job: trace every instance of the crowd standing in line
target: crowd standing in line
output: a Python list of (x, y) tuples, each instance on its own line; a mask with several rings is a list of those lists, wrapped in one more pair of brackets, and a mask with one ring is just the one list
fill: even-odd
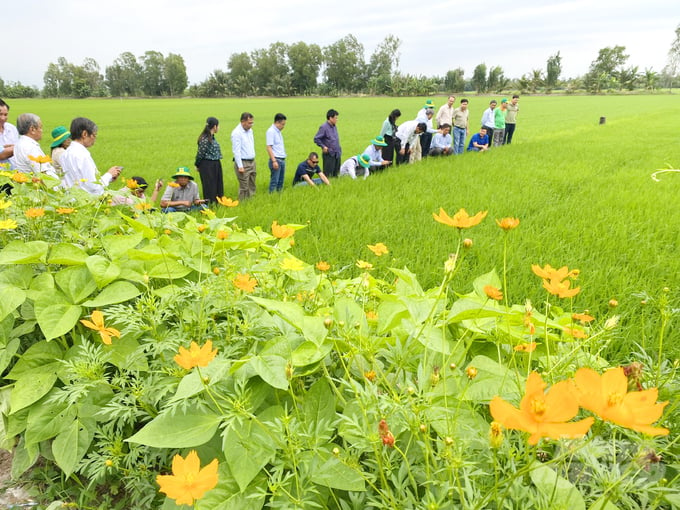
[[(372, 139), (364, 151), (343, 161), (337, 125), (339, 112), (332, 108), (326, 112), (326, 122), (321, 125), (312, 141), (321, 149), (323, 167), (319, 167), (319, 153), (311, 152), (305, 161), (298, 164), (292, 182), (293, 186), (331, 185), (329, 178), (344, 176), (364, 178), (393, 164), (399, 165), (416, 162), (425, 157), (460, 155), (465, 152), (465, 141), (470, 132), (468, 99), (463, 98), (455, 108), (455, 95), (450, 95), (434, 117), (435, 103), (428, 98), (414, 119), (397, 124), (402, 115), (399, 109), (393, 109), (383, 123), (379, 134)], [(71, 122), (70, 131), (61, 125), (52, 130), (51, 161), (40, 162), (45, 156), (39, 143), (43, 135), (43, 125), (40, 117), (30, 112), (17, 116), (17, 127), (7, 122), (10, 106), (0, 98), (0, 163), (9, 164), (11, 169), (23, 172), (39, 172), (61, 180), (62, 188), (77, 187), (93, 195), (102, 195), (107, 187), (119, 177), (123, 167), (114, 166), (100, 176), (88, 149), (96, 142), (97, 125), (89, 119), (80, 116)], [(177, 168), (161, 199), (161, 208), (164, 212), (185, 211), (205, 207), (223, 199), (224, 191), (221, 148), (215, 136), (219, 130), (219, 119), (210, 116), (197, 140), (195, 167), (201, 178), (204, 199), (200, 198), (193, 176), (187, 166)], [(491, 101), (482, 116), (480, 130), (470, 137), (467, 152), (481, 152), (512, 142), (517, 120), (519, 95), (513, 95), (511, 100)], [(238, 200), (248, 199), (256, 193), (256, 154), (253, 131), (254, 115), (245, 111), (231, 134), (232, 150), (235, 174), (239, 185)], [(283, 191), (287, 156), (283, 134), (287, 119), (283, 113), (276, 113), (272, 124), (266, 131), (266, 148), (270, 173), (269, 193)], [(133, 177), (127, 181), (127, 194), (116, 203), (128, 203), (132, 197), (146, 201), (145, 191), (148, 186), (144, 177)], [(164, 183), (157, 180), (151, 199), (153, 203)], [(433, 117), (437, 127), (433, 128)]]

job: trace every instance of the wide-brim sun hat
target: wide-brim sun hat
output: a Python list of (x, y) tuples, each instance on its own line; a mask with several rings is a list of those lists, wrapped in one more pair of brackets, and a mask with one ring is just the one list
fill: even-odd
[(371, 159), (369, 155), (367, 154), (360, 154), (362, 155), (357, 155), (357, 160), (362, 167), (365, 168), (369, 168)]
[(387, 143), (385, 143), (384, 138), (381, 136), (376, 136), (372, 141), (371, 139), (371, 144), (378, 146), (385, 147), (387, 146)]
[(71, 137), (71, 133), (67, 129), (67, 128), (63, 126), (59, 126), (54, 128), (51, 133), (52, 137), (52, 141), (50, 145), (51, 148), (55, 148), (61, 145), (65, 141)]
[(425, 105), (422, 107), (425, 109), (434, 109), (435, 107), (434, 103), (432, 99), (428, 99), (427, 101), (426, 99)]
[(176, 173), (172, 176), (174, 180), (175, 179), (179, 177), (187, 177), (192, 180), (194, 180), (194, 178), (190, 171), (188, 167), (178, 167), (175, 172)]

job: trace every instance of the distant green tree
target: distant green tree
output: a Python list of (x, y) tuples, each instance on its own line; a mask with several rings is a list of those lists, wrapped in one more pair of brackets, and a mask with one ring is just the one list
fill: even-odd
[(663, 73), (666, 78), (667, 84), (670, 90), (673, 86), (673, 82), (677, 79), (680, 68), (680, 23), (675, 30), (675, 39), (671, 45), (671, 47), (668, 52), (667, 63), (663, 70)]
[(164, 72), (165, 60), (163, 54), (157, 51), (147, 51), (140, 58), (143, 67), (142, 72), (142, 91), (148, 96), (161, 96), (167, 88), (165, 83)]
[(646, 68), (644, 72), (641, 77), (643, 83), (646, 90), (654, 91), (657, 87), (659, 79), (659, 74), (650, 68)]
[(165, 88), (164, 92), (171, 96), (181, 95), (187, 87), (188, 83), (188, 78), (185, 63), (183, 57), (177, 54), (169, 53), (167, 57), (164, 58), (163, 75), (164, 76), (163, 83)]
[(546, 88), (548, 92), (557, 87), (558, 83), (559, 77), (562, 71), (562, 64), (561, 66), (562, 59), (559, 51), (554, 55), (550, 56), (547, 60), (546, 66), (545, 83)]
[(364, 48), (354, 35), (350, 34), (323, 49), (325, 67), (324, 73), (326, 84), (333, 90), (340, 92), (356, 92), (363, 88), (363, 80), (365, 63), (364, 56)]
[(315, 44), (310, 44), (300, 41), (289, 46), (287, 55), (291, 73), (291, 81), (292, 93), (298, 95), (309, 94), (316, 90), (319, 73), (323, 59), (323, 55), (320, 47)]
[(634, 90), (638, 82), (640, 75), (638, 66), (632, 66), (627, 68), (622, 67), (615, 71), (613, 74), (618, 83), (620, 91), (625, 89), (630, 91)]
[(231, 54), (228, 62), (229, 76), (232, 89), (232, 94), (243, 97), (254, 93), (254, 88), (250, 77), (253, 67), (250, 57), (246, 52)]
[(287, 58), (288, 47), (285, 43), (279, 42), (270, 44), (269, 48), (256, 50), (252, 52), (250, 58), (253, 65), (253, 68), (250, 74), (253, 85), (257, 93), (265, 95), (280, 96), (290, 95), (292, 86), (291, 77), (291, 73)]
[(390, 34), (379, 44), (371, 56), (366, 70), (367, 88), (371, 93), (380, 94), (385, 94), (390, 91), (393, 72), (398, 69), (400, 59), (399, 48), (401, 44), (401, 40), (397, 37)]
[(471, 81), (473, 88), (479, 93), (483, 93), (488, 90), (487, 85), (487, 68), (486, 64), (482, 63), (475, 67)]
[(486, 83), (486, 91), (501, 92), (502, 88), (499, 87), (500, 83), (505, 80), (502, 68), (499, 66), (495, 66), (489, 69), (488, 75)]
[(629, 57), (625, 52), (625, 46), (615, 46), (613, 47), (606, 47), (599, 50), (598, 56), (591, 64), (588, 72), (584, 78), (584, 84), (588, 91), (598, 93), (605, 89), (613, 88), (617, 82), (615, 74), (617, 69), (623, 67)]
[(456, 69), (447, 71), (447, 72), (444, 78), (444, 86), (447, 91), (452, 92), (463, 92), (465, 88), (464, 68), (458, 68)]
[(115, 59), (112, 65), (105, 68), (106, 85), (109, 91), (112, 96), (134, 96), (142, 94), (142, 72), (143, 68), (134, 55), (129, 52), (124, 52)]

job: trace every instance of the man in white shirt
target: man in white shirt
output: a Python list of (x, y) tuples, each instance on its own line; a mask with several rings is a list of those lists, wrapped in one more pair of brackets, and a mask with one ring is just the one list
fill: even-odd
[(282, 191), (284, 182), (286, 159), (286, 154), (283, 136), (281, 132), (285, 127), (287, 117), (281, 113), (277, 113), (274, 118), (274, 122), (266, 132), (266, 146), (269, 157), (269, 161), (268, 165), (271, 173), (270, 178), (269, 193), (276, 191)]
[[(402, 123), (397, 130), (396, 137), (400, 142), (400, 148), (397, 160), (397, 164), (407, 163), (411, 160), (410, 156), (413, 151), (418, 152), (421, 150), (419, 142), (420, 135), (427, 130), (427, 124), (413, 120)], [(420, 154), (416, 154), (414, 158), (416, 160), (420, 159)]]
[(33, 172), (46, 174), (58, 180), (59, 178), (57, 173), (51, 164), (47, 161), (41, 163), (38, 159), (43, 158), (47, 159), (39, 143), (42, 138), (43, 132), (43, 125), (41, 119), (37, 115), (30, 113), (20, 114), (17, 120), (17, 129), (20, 136), (18, 141), (14, 148), (14, 163), (17, 170), (27, 173)]
[(231, 134), (232, 148), (235, 172), (239, 183), (239, 200), (244, 200), (254, 195), (256, 191), (256, 175), (255, 152), (254, 138), (252, 128), (254, 121), (253, 115), (247, 112), (243, 112), (240, 119), (240, 124), (235, 127)]
[(62, 186), (67, 189), (76, 186), (93, 195), (98, 196), (103, 194), (106, 187), (120, 175), (122, 167), (118, 166), (111, 167), (105, 174), (100, 177), (93, 159), (88, 150), (95, 143), (98, 129), (95, 123), (88, 118), (81, 117), (73, 119), (70, 129), (73, 138), (72, 142), (62, 157), (62, 166), (64, 173), (62, 180)]
[(383, 169), (391, 164), (392, 161), (384, 160), (382, 154), (382, 148), (387, 146), (387, 144), (382, 136), (376, 136), (371, 142), (371, 144), (364, 150), (364, 154), (367, 154), (370, 158), (370, 167), (373, 172)]
[[(493, 133), (495, 126), (495, 109), (497, 105), (497, 100), (491, 100), (490, 103), (489, 108), (484, 111), (481, 123), (484, 128), (485, 126), (489, 140), (493, 140)], [(491, 146), (491, 144), (488, 145)]]
[(437, 130), (433, 128), (433, 124), (432, 120), (434, 115), (434, 110), (435, 106), (432, 100), (428, 99), (422, 109), (418, 113), (415, 120), (419, 123), (426, 123), (427, 129), (422, 134), (419, 139), (419, 143), (422, 149), (422, 156), (428, 156), (432, 137)]
[(18, 132), (15, 126), (7, 122), (10, 106), (0, 98), (0, 164), (5, 164), (9, 163), (11, 170), (15, 168), (13, 164), (14, 162), (13, 157), (15, 144), (18, 142), (19, 136)]
[(436, 116), (437, 126), (440, 129), (445, 124), (453, 125), (453, 113), (454, 109), (453, 105), (455, 101), (455, 95), (449, 95), (447, 103), (440, 107)]
[(369, 168), (370, 166), (370, 158), (366, 153), (361, 155), (353, 156), (344, 162), (340, 167), (339, 176), (349, 176), (353, 179), (356, 179), (357, 175), (357, 169), (363, 168), (363, 175), (365, 180), (370, 174)]

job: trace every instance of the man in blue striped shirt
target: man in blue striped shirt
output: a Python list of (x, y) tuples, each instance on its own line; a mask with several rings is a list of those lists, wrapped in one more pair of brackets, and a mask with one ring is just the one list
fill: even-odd
[(284, 182), (286, 159), (286, 155), (283, 137), (281, 131), (284, 129), (287, 119), (285, 115), (281, 113), (277, 113), (274, 118), (274, 122), (266, 132), (266, 146), (269, 157), (269, 162), (268, 164), (271, 174), (269, 189), (269, 193), (276, 191), (282, 191)]
[(235, 171), (239, 184), (239, 200), (243, 200), (248, 198), (255, 194), (256, 190), (256, 176), (255, 153), (254, 138), (252, 128), (254, 122), (253, 115), (247, 112), (243, 112), (240, 119), (240, 124), (235, 127), (231, 134), (232, 147)]

